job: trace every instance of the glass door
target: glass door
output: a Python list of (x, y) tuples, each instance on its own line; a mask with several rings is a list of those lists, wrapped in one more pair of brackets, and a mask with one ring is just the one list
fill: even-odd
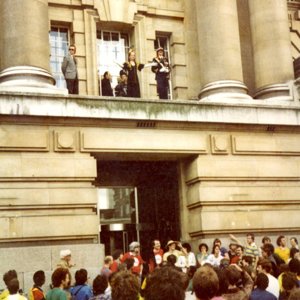
[(98, 188), (98, 209), (100, 220), (101, 229), (100, 234), (100, 242), (104, 244), (106, 254), (111, 254), (115, 249), (120, 249), (127, 253), (128, 249), (128, 245), (133, 241), (140, 241), (138, 209), (137, 188), (133, 187), (109, 187), (105, 188)]

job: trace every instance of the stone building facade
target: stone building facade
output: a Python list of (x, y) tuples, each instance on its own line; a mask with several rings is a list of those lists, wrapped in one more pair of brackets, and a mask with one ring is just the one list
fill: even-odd
[[(281, 233), (287, 236), (299, 236), (300, 172), (300, 120), (299, 83), (294, 74), (293, 63), (299, 55), (300, 2), (281, 0), (187, 0), (12, 0), (0, 2), (0, 243), (1, 273), (13, 268), (17, 269), (25, 290), (31, 285), (32, 273), (39, 268), (45, 270), (49, 280), (61, 249), (70, 248), (78, 267), (86, 267), (92, 276), (98, 272), (105, 252), (112, 251), (120, 236), (125, 244), (139, 237), (144, 249), (150, 248), (149, 240), (158, 236), (164, 243), (169, 238), (192, 242), (195, 252), (200, 241), (221, 238), (226, 244), (229, 232), (241, 237), (250, 231), (260, 237), (264, 235), (276, 236)], [(134, 46), (139, 62), (151, 62), (157, 46), (163, 46), (172, 66), (169, 100), (158, 100), (154, 76), (148, 68), (139, 73), (142, 99), (102, 97), (99, 82), (104, 69), (109, 68), (116, 80), (118, 72), (117, 62), (126, 57), (129, 48)], [(135, 205), (129, 200), (126, 221), (101, 221), (101, 189), (114, 189), (119, 205), (124, 199), (115, 190), (120, 187), (134, 187)], [(67, 95), (60, 70), (61, 60), (70, 43), (77, 44), (80, 95)], [(108, 208), (104, 215), (114, 214)], [(113, 226), (121, 224), (120, 230)]]

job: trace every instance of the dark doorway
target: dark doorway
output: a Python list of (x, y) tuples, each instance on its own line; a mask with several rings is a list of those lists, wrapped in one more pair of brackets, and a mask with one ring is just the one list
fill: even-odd
[[(165, 161), (153, 162), (125, 161), (98, 161), (97, 167), (98, 169), (97, 186), (102, 187), (110, 187), (131, 186), (137, 188), (138, 207), (139, 229), (141, 247), (141, 251), (144, 259), (146, 259), (151, 251), (151, 241), (156, 238), (160, 240), (163, 248), (169, 239), (178, 240), (180, 236), (179, 209), (178, 172), (176, 162)], [(107, 255), (111, 250), (111, 246), (107, 244), (109, 240), (109, 235), (107, 231), (102, 233), (101, 243), (105, 243), (105, 250)], [(111, 234), (116, 235), (113, 231)], [(129, 244), (132, 241), (128, 240)]]

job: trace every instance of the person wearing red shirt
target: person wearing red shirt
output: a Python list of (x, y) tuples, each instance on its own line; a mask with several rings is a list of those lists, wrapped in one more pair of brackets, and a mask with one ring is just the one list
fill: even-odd
[(144, 262), (140, 254), (140, 245), (138, 242), (134, 241), (129, 246), (129, 252), (125, 253), (121, 261), (121, 263), (124, 263), (126, 259), (131, 258), (135, 259), (134, 260), (134, 264), (132, 268), (131, 269), (132, 273), (133, 273), (140, 276), (142, 273), (143, 264)]
[(153, 248), (153, 254), (149, 260), (149, 270), (150, 274), (155, 268), (160, 266), (163, 260), (163, 253), (164, 253), (162, 249), (161, 248), (161, 244), (159, 240), (153, 240), (152, 244)]

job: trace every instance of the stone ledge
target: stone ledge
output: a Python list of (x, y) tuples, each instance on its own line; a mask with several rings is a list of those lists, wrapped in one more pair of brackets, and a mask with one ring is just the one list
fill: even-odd
[(277, 125), (300, 126), (300, 107), (295, 102), (289, 101), (271, 101), (255, 100), (235, 101), (235, 99), (227, 99), (222, 102), (206, 102), (191, 100), (158, 100), (126, 98), (108, 98), (97, 96), (87, 96), (75, 95), (63, 96), (43, 94), (23, 93), (14, 93), (0, 92), (0, 115), (19, 116), (30, 116), (53, 117), (76, 118), (111, 119), (126, 120), (142, 120), (184, 122), (212, 123), (262, 125)]

